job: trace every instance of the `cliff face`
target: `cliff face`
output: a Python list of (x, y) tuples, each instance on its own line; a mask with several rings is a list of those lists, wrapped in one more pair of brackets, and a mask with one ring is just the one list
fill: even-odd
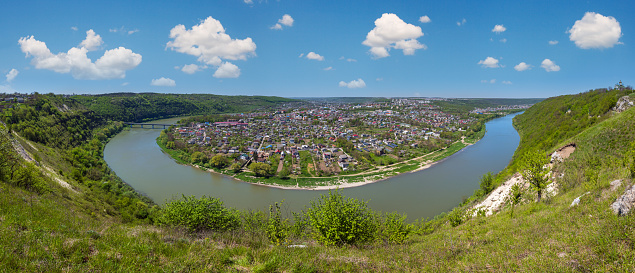
[(612, 109), (618, 113), (620, 113), (628, 109), (634, 105), (634, 103), (630, 98), (629, 96), (623, 96), (617, 101), (616, 106)]

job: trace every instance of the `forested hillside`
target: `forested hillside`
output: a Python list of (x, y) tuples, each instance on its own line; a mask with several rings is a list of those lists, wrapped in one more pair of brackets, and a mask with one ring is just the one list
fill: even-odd
[(99, 95), (76, 95), (69, 98), (108, 120), (116, 121), (137, 122), (172, 117), (190, 115), (246, 112), (278, 106), (285, 103), (297, 102), (295, 100), (278, 97), (260, 96), (226, 96), (207, 94), (169, 94), (147, 93), (114, 93)]

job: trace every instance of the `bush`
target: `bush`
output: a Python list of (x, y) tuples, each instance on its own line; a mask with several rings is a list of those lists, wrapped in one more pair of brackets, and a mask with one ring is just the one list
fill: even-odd
[(276, 202), (273, 206), (272, 204), (269, 209), (270, 211), (269, 217), (267, 222), (266, 231), (268, 236), (270, 240), (273, 244), (280, 245), (285, 243), (288, 236), (288, 226), (287, 219), (282, 220), (280, 209), (280, 204)]
[(458, 226), (464, 222), (465, 218), (465, 212), (458, 208), (454, 208), (448, 215), (448, 219), (450, 223), (451, 226), (454, 227)]
[(346, 199), (338, 190), (329, 192), (328, 196), (323, 195), (316, 201), (312, 201), (307, 213), (314, 237), (319, 242), (325, 245), (333, 245), (356, 244), (373, 240), (376, 236), (377, 224), (377, 217), (375, 213), (367, 207), (367, 203), (350, 198)]
[(480, 182), (480, 188), (483, 192), (485, 196), (486, 195), (490, 193), (493, 189), (494, 188), (493, 181), (493, 176), (491, 172), (487, 172), (489, 173), (484, 174), (481, 179)]
[(183, 195), (181, 200), (172, 201), (164, 205), (163, 213), (158, 222), (165, 224), (175, 226), (181, 226), (186, 228), (191, 231), (212, 230), (218, 231), (231, 230), (240, 226), (240, 219), (238, 211), (224, 207), (223, 202), (216, 198), (203, 196), (199, 199), (193, 196), (188, 197)]
[(402, 215), (398, 213), (394, 212), (392, 213), (386, 214), (383, 223), (382, 233), (384, 237), (388, 242), (400, 244), (404, 242), (408, 237), (413, 230), (413, 225), (405, 223), (406, 215)]

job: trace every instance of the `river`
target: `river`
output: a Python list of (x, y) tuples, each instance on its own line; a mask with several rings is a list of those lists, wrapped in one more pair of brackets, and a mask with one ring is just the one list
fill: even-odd
[[(290, 211), (298, 211), (327, 191), (288, 190), (250, 184), (222, 175), (206, 172), (193, 167), (178, 164), (160, 149), (155, 140), (162, 130), (133, 128), (122, 132), (116, 136), (106, 145), (104, 153), (105, 160), (116, 174), (138, 191), (160, 204), (172, 198), (179, 198), (182, 194), (200, 196), (205, 195), (220, 198), (227, 206), (241, 209), (266, 210), (270, 204), (284, 200), (283, 207)], [(492, 120), (486, 123), (487, 131), (484, 138), (427, 169), (418, 172), (405, 174), (367, 185), (341, 190), (345, 196), (367, 201), (370, 208), (378, 211), (407, 213), (409, 222), (421, 218), (431, 218), (438, 214), (450, 210), (479, 188), (479, 179), (486, 172), (499, 172), (508, 164), (521, 139), (512, 125), (512, 119), (517, 113)], [(179, 119), (168, 119), (152, 122), (157, 123), (174, 122)]]

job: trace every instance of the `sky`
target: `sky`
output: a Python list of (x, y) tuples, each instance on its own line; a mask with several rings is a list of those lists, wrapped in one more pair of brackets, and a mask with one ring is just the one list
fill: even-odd
[(635, 84), (633, 34), (635, 2), (629, 1), (569, 1), (565, 0), (501, 1), (408, 1), (350, 0), (344, 1), (278, 0), (135, 1), (2, 1), (0, 13), (0, 92), (79, 94), (96, 94), (118, 92), (203, 93), (229, 95), (264, 95), (289, 97), (389, 97), (542, 98), (612, 86), (622, 80), (627, 86)]

